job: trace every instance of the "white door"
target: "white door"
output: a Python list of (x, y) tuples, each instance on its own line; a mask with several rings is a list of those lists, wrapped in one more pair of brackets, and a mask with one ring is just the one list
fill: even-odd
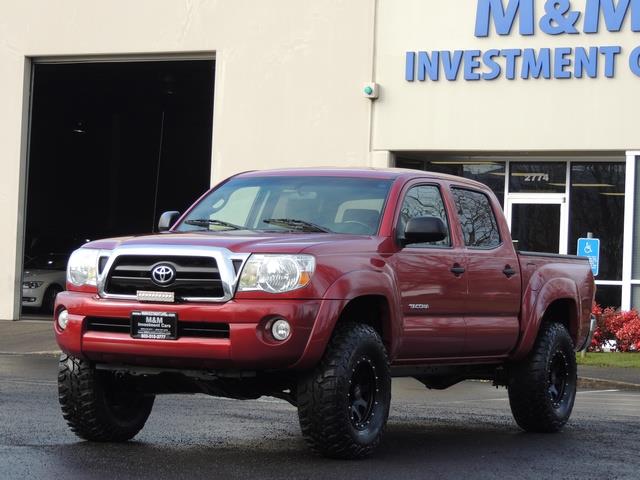
[(513, 240), (518, 241), (518, 250), (527, 251), (567, 254), (568, 227), (568, 207), (566, 194), (541, 193), (537, 194), (514, 194), (508, 196), (505, 212)]

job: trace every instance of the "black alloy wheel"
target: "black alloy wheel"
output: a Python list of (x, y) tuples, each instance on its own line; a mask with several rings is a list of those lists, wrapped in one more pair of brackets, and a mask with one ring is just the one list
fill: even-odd
[(553, 356), (549, 370), (549, 384), (548, 393), (554, 408), (559, 408), (565, 395), (569, 378), (569, 364), (563, 351), (557, 350)]
[(379, 393), (378, 383), (378, 379), (376, 375), (376, 369), (371, 360), (367, 357), (362, 357), (357, 363), (350, 381), (349, 398), (349, 408), (352, 425), (358, 430), (362, 431), (369, 425), (374, 414), (374, 406), (378, 404), (377, 398)]

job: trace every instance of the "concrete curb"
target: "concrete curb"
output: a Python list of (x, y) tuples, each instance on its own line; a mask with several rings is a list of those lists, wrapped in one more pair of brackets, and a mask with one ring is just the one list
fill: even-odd
[[(582, 388), (605, 389), (616, 389), (623, 390), (640, 391), (640, 384), (596, 378), (580, 376), (578, 378), (578, 387)], [(0, 352), (0, 355), (22, 356), (37, 355), (57, 357), (62, 352), (59, 350), (46, 350), (44, 351), (34, 351), (28, 352), (12, 351)]]
[(632, 383), (617, 381), (593, 378), (585, 377), (578, 377), (578, 387), (586, 388), (607, 389), (614, 389), (627, 390), (640, 391), (640, 385)]
[(25, 356), (34, 355), (55, 356), (59, 356), (62, 352), (59, 350), (56, 351), (52, 350), (50, 351), (46, 351), (24, 352), (15, 352), (17, 351), (9, 352), (0, 352), (0, 355), (11, 356)]

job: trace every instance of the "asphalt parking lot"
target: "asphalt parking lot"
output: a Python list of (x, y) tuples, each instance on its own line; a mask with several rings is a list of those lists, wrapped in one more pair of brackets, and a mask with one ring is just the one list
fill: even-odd
[(174, 395), (159, 397), (146, 427), (135, 440), (126, 444), (95, 444), (79, 441), (66, 427), (58, 408), (56, 386), (56, 358), (52, 355), (0, 355), (0, 470), (2, 478), (63, 478), (67, 479), (130, 478), (351, 478), (419, 479), (430, 478), (619, 478), (638, 479), (640, 464), (637, 448), (640, 443), (640, 392), (612, 390), (583, 390), (579, 392), (572, 420), (561, 434), (525, 434), (518, 429), (511, 417), (505, 391), (480, 382), (466, 382), (442, 392), (429, 391), (412, 379), (394, 379), (392, 411), (383, 445), (373, 458), (356, 462), (327, 460), (308, 452), (300, 435), (295, 408), (283, 401), (268, 398), (243, 402), (202, 396)]

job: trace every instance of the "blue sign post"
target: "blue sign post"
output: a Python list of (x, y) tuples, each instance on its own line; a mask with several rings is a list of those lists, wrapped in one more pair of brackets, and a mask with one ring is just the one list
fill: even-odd
[(598, 276), (599, 272), (600, 248), (600, 239), (594, 238), (579, 238), (577, 246), (577, 255), (583, 257), (588, 257), (594, 277)]

